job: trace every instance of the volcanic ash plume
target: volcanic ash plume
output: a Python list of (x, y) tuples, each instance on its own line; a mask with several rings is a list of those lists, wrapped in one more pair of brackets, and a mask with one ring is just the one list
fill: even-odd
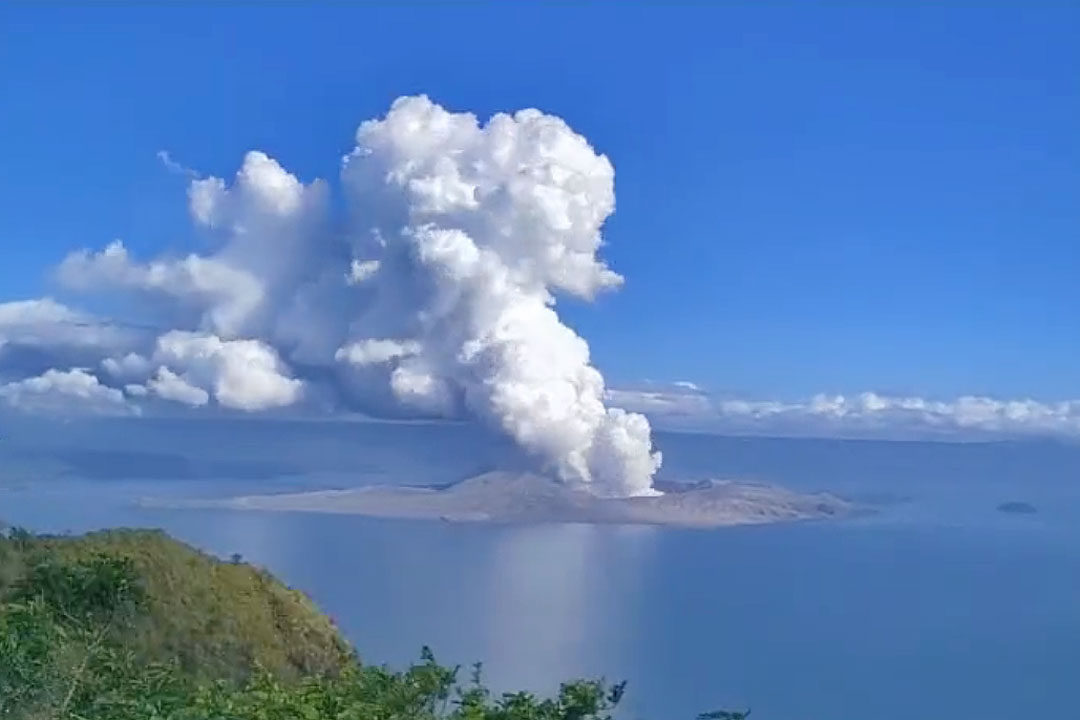
[(601, 242), (600, 227), (614, 209), (613, 167), (560, 119), (532, 110), (497, 115), (482, 127), (473, 115), (450, 113), (422, 96), (396, 100), (385, 119), (363, 123), (357, 132), (357, 147), (344, 161), (343, 182), (362, 241), (353, 267), (367, 269), (357, 283), (374, 285), (373, 300), (354, 328), (379, 328), (383, 336), (355, 338), (338, 356), (357, 365), (385, 362), (392, 393), (404, 404), (450, 416), (463, 411), (496, 426), (554, 469), (564, 481), (586, 485), (600, 495), (627, 495), (648, 493), (661, 456), (651, 451), (650, 426), (643, 416), (604, 406), (604, 378), (590, 365), (588, 344), (560, 320), (554, 309), (556, 292), (588, 299), (623, 280), (595, 257)]
[(588, 298), (623, 281), (597, 258), (601, 226), (614, 209), (613, 166), (561, 120), (532, 110), (497, 115), (482, 127), (471, 114), (450, 113), (421, 96), (396, 100), (386, 117), (360, 125), (356, 147), (343, 161), (342, 178), (348, 215), (343, 225), (331, 219), (330, 186), (319, 180), (307, 186), (262, 152), (249, 152), (233, 182), (194, 177), (188, 191), (192, 220), (208, 234), (215, 251), (139, 262), (117, 241), (99, 252), (75, 252), (60, 265), (58, 279), (72, 291), (129, 293), (146, 300), (130, 307), (156, 313), (157, 336), (113, 348), (102, 364), (104, 377), (123, 387), (133, 402), (172, 402), (253, 412), (318, 402), (359, 409), (375, 415), (475, 418), (506, 434), (565, 481), (604, 495), (648, 494), (661, 457), (652, 451), (649, 423), (643, 416), (604, 406), (604, 380), (590, 362), (588, 345), (554, 312), (557, 294)]

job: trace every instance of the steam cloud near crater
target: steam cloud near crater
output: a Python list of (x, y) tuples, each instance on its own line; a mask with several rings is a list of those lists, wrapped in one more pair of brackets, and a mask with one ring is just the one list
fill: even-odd
[(217, 243), (210, 253), (139, 261), (119, 241), (98, 252), (82, 251), (68, 256), (57, 270), (60, 281), (71, 290), (134, 294), (168, 330), (149, 341), (117, 344), (102, 365), (101, 380), (133, 397), (155, 398), (197, 406), (211, 404), (252, 411), (320, 401), (380, 414), (475, 418), (510, 437), (561, 478), (603, 495), (648, 494), (661, 456), (652, 450), (650, 427), (644, 416), (605, 406), (604, 379), (590, 363), (588, 343), (560, 321), (554, 306), (559, 293), (588, 300), (623, 281), (597, 257), (603, 224), (614, 209), (614, 173), (611, 164), (560, 119), (534, 110), (498, 115), (481, 125), (472, 114), (451, 113), (422, 96), (399, 98), (384, 118), (363, 123), (357, 131), (355, 149), (344, 158), (341, 175), (348, 216), (342, 223), (331, 216), (329, 187), (320, 181), (305, 185), (264, 153), (249, 152), (231, 184), (216, 178), (193, 178), (188, 191), (191, 216)]

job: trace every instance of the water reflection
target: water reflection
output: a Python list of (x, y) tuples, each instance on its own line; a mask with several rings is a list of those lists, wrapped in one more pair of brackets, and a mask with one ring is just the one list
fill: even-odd
[[(157, 526), (224, 557), (236, 551), (310, 594), (339, 624), (367, 660), (403, 666), (427, 643), (449, 663), (483, 660), (496, 687), (547, 690), (561, 678), (602, 675), (631, 681), (624, 718), (692, 718), (698, 710), (752, 704), (757, 717), (899, 720), (924, 715), (959, 718), (1070, 717), (1080, 656), (1080, 483), (1080, 449), (1036, 444), (961, 446), (663, 437), (668, 474), (756, 476), (806, 490), (823, 488), (868, 499), (904, 497), (875, 516), (847, 522), (689, 532), (643, 528), (564, 526), (513, 527), (399, 522), (329, 515), (146, 510), (131, 505), (137, 497), (249, 493), (322, 483), (347, 484), (369, 468), (396, 478), (454, 479), (476, 464), (467, 435), (456, 430), (319, 427), (300, 425), (266, 435), (266, 426), (236, 425), (203, 440), (185, 436), (207, 452), (187, 479), (163, 478), (155, 461), (131, 466), (157, 480), (71, 476), (96, 455), (13, 453), (14, 435), (0, 445), (0, 517), (39, 530), (81, 530), (114, 525)], [(53, 436), (45, 432), (25, 440), (24, 447), (96, 447), (97, 451), (173, 452), (176, 436), (142, 424), (115, 434), (104, 425)], [(302, 479), (255, 477), (268, 455), (311, 468)], [(1017, 517), (997, 512), (1000, 502), (1016, 498), (1036, 506), (1036, 515)], [(216, 477), (243, 465), (240, 477)]]
[(577, 525), (546, 525), (506, 528), (487, 566), (483, 657), (490, 661), (489, 679), (499, 687), (543, 687), (544, 682), (573, 675), (596, 675), (615, 672), (618, 658), (626, 654), (631, 636), (642, 621), (639, 603), (641, 587), (648, 570), (656, 533), (654, 528)]

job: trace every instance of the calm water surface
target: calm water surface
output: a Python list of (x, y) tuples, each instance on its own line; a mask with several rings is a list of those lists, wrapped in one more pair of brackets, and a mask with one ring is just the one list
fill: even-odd
[[(222, 556), (238, 552), (306, 591), (339, 623), (369, 661), (405, 665), (427, 643), (447, 662), (484, 661), (488, 679), (498, 686), (550, 690), (564, 677), (596, 674), (630, 681), (626, 718), (684, 719), (709, 708), (750, 706), (761, 720), (886, 720), (1078, 716), (1075, 682), (1080, 666), (1080, 448), (1051, 443), (945, 444), (746, 439), (660, 434), (667, 478), (742, 477), (837, 492), (874, 507), (875, 514), (836, 522), (701, 531), (576, 525), (480, 526), (364, 519), (347, 516), (141, 509), (133, 501), (146, 496), (196, 497), (384, 482), (445, 482), (492, 467), (520, 463), (511, 449), (466, 426), (252, 422), (137, 421), (12, 424), (0, 442), (0, 517), (35, 529), (73, 532), (114, 525), (155, 526)], [(995, 506), (1014, 499), (1037, 506), (1035, 515), (1006, 515)]]

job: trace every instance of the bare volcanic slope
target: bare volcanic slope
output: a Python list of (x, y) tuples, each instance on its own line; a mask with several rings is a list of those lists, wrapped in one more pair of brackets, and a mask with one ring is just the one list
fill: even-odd
[(434, 519), (455, 522), (530, 523), (553, 522), (667, 525), (689, 527), (713, 527), (825, 518), (847, 514), (854, 508), (849, 502), (827, 494), (801, 494), (774, 486), (728, 481), (712, 481), (691, 485), (666, 484), (663, 495), (645, 497), (601, 498), (535, 474), (494, 471), (449, 486), (437, 487), (400, 487), (381, 485), (351, 489), (240, 497), (222, 500), (184, 502), (185, 507), (211, 507), (251, 510), (322, 512), (393, 518)]

